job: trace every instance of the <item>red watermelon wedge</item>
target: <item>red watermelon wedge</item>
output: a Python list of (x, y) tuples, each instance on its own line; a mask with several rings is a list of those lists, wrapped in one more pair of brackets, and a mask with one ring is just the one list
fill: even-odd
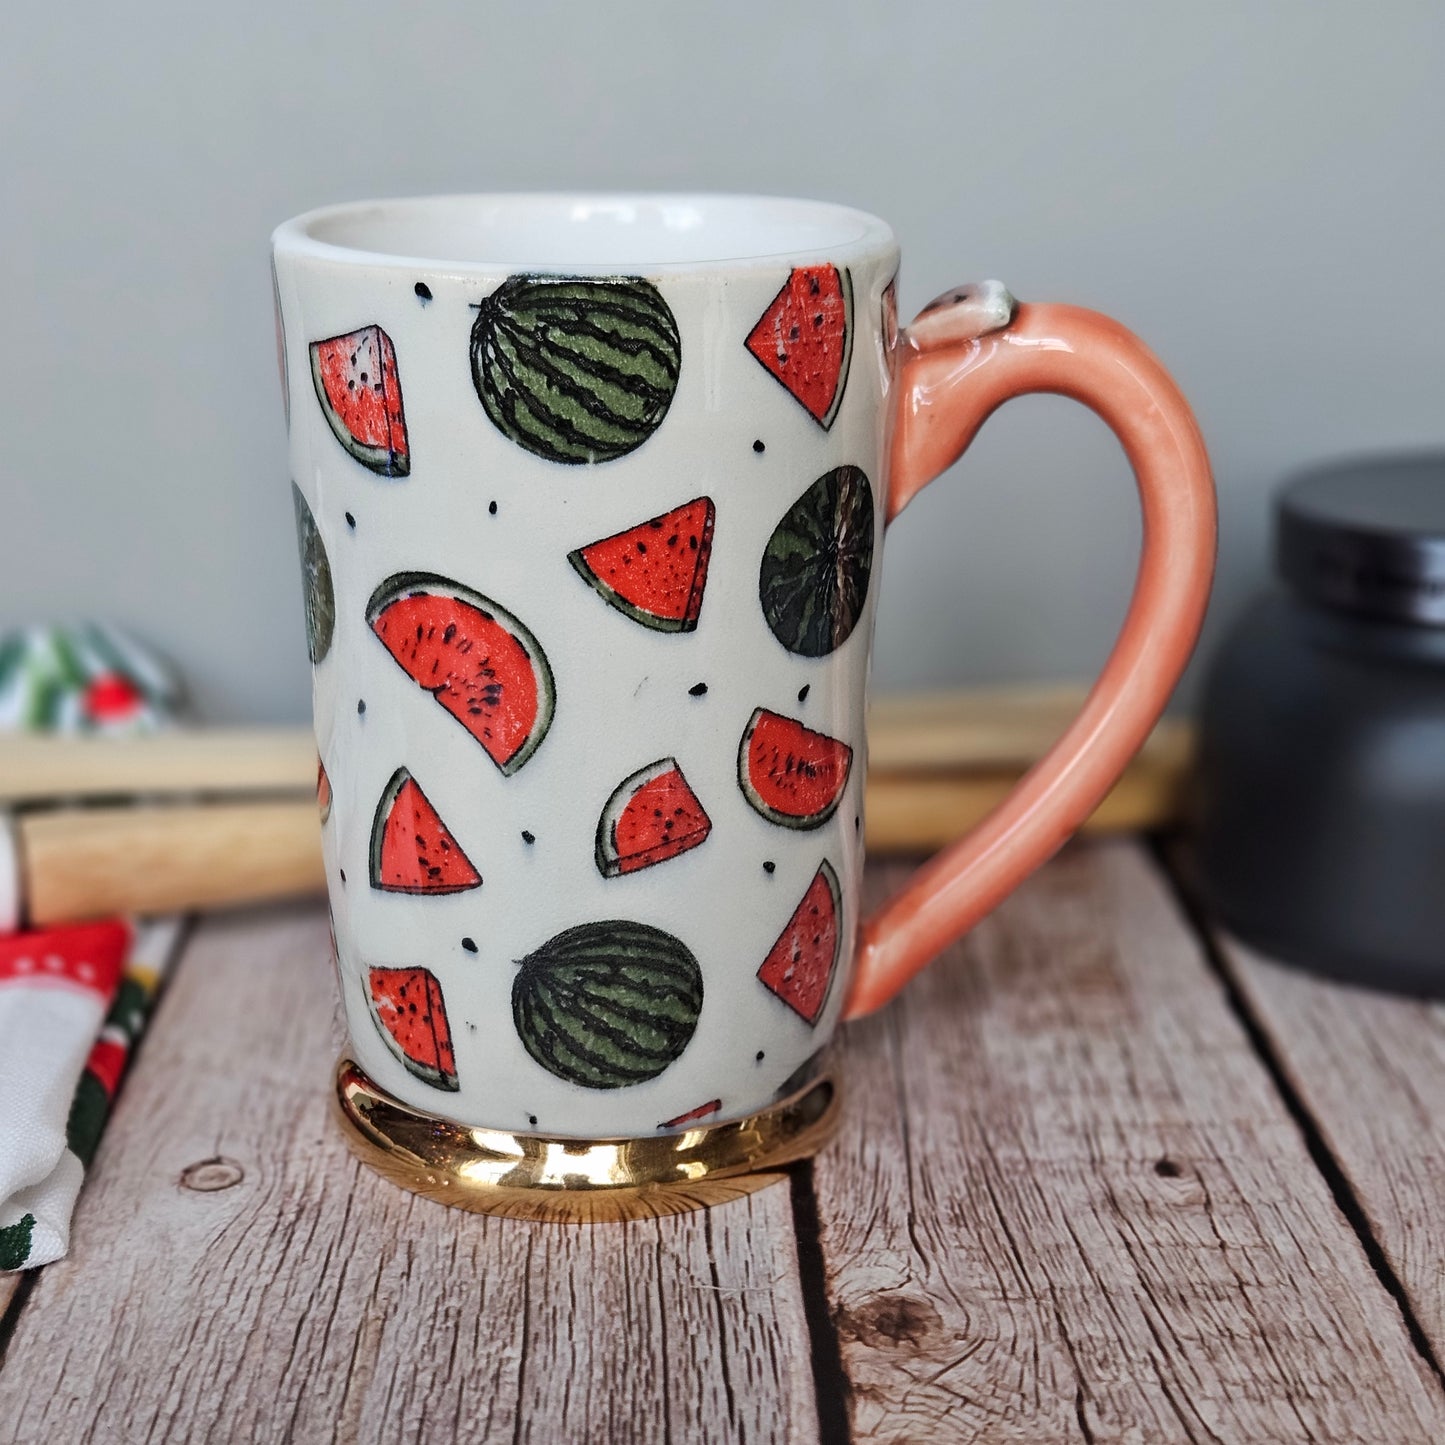
[(427, 969), (421, 967), (373, 968), (369, 972), (369, 1006), (381, 1036), (409, 1073), (436, 1088), (455, 1092), (459, 1088), (448, 1020), (439, 983)]
[(382, 891), (415, 894), (447, 894), (469, 890), (482, 884), (481, 877), (408, 770), (404, 767), (397, 769), (382, 794), (375, 813), (370, 844), (370, 876), (372, 887)]
[(739, 785), (753, 808), (770, 821), (786, 827), (805, 830), (819, 827), (833, 815), (847, 785), (851, 769), (852, 748), (837, 739), (809, 729), (797, 721), (761, 708), (755, 711), (742, 736), (738, 756)]
[(710, 835), (711, 821), (673, 758), (663, 758), (629, 776), (613, 792), (602, 813), (597, 829), (595, 854), (598, 870), (607, 878), (651, 867), (698, 846)]
[(852, 289), (848, 271), (825, 264), (794, 269), (746, 340), (747, 349), (778, 380), (826, 431), (835, 419), (844, 394), (852, 346)]
[(695, 629), (703, 600), (714, 529), (715, 507), (709, 497), (699, 497), (659, 516), (568, 554), (572, 566), (609, 604), (642, 625), (663, 632), (689, 632)]
[(366, 615), (372, 630), (405, 672), (473, 735), (504, 775), (511, 775), (527, 762), (544, 738), (552, 720), (555, 696), (552, 672), (537, 640), (519, 620), (485, 596), (450, 579), (426, 573), (403, 573), (388, 578), (371, 596)]
[(678, 1128), (697, 1121), (719, 1111), (721, 1107), (721, 1100), (715, 1098), (658, 1125), (660, 1129)]
[(376, 473), (389, 477), (405, 477), (410, 471), (409, 448), (394, 345), (382, 327), (373, 325), (309, 345), (314, 387), (324, 414), (336, 438), (353, 458)]
[(830, 864), (824, 859), (806, 893), (758, 971), (758, 979), (811, 1026), (815, 1026), (823, 1010), (840, 953), (841, 931), (841, 896), (837, 876)]

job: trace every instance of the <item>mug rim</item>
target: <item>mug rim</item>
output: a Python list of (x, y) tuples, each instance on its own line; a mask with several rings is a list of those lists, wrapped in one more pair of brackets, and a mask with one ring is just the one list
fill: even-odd
[[(273, 253), (318, 262), (468, 274), (530, 271), (605, 274), (639, 272), (676, 275), (810, 261), (853, 262), (898, 251), (896, 237), (887, 223), (870, 213), (833, 202), (747, 193), (635, 191), (521, 191), (435, 194), (340, 203), (307, 211), (280, 224), (271, 236)], [(477, 240), (492, 231), (494, 254), (445, 254), (480, 249), (476, 244), (459, 244), (462, 234)], [(636, 240), (649, 242), (632, 251), (617, 244), (628, 227), (637, 227)], [(535, 241), (508, 240), (507, 227), (528, 229)], [(429, 232), (446, 241), (449, 227), (453, 244), (413, 244)], [(745, 235), (759, 238), (751, 244), (739, 244)]]

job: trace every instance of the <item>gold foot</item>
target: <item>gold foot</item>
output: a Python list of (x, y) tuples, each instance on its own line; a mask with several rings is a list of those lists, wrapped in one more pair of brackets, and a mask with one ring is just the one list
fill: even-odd
[(836, 1082), (824, 1074), (798, 1094), (755, 1116), (650, 1138), (590, 1140), (469, 1128), (417, 1110), (381, 1090), (353, 1061), (343, 1057), (338, 1065), (334, 1098), (348, 1145), (360, 1159), (399, 1186), (456, 1208), (526, 1219), (559, 1222), (604, 1222), (681, 1213), (735, 1199), (782, 1179), (781, 1165), (816, 1153), (831, 1137), (839, 1121), (840, 1097)]

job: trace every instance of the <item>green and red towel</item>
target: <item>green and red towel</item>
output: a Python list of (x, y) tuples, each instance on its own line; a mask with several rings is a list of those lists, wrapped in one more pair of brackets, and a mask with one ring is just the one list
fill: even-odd
[[(180, 931), (179, 919), (140, 925), (111, 921), (26, 933), (0, 933), (0, 1271), (30, 1268), (61, 1258), (68, 1250), (71, 1215), (127, 1061), (146, 1023)], [(174, 724), (181, 692), (172, 671), (120, 631), (100, 623), (69, 627), (32, 627), (0, 635), (0, 731), (118, 736), (154, 731)], [(0, 919), (12, 927), (19, 908), (6, 909), (4, 878), (0, 876)], [(12, 861), (4, 858), (5, 820), (0, 816), (0, 875)]]
[(145, 1027), (156, 993), (174, 954), (181, 921), (172, 919), (134, 926), (112, 921), (0, 937), (0, 1271), (31, 1268), (64, 1256), (68, 1248), (71, 1215), (129, 1056)]

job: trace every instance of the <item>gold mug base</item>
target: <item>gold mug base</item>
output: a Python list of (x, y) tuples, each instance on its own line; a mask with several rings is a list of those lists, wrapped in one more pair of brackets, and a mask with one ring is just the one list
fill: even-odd
[(654, 1137), (593, 1140), (470, 1128), (411, 1107), (382, 1090), (345, 1055), (338, 1062), (333, 1098), (348, 1146), (362, 1161), (398, 1186), (452, 1207), (521, 1219), (574, 1223), (607, 1222), (682, 1213), (739, 1198), (782, 1179), (781, 1166), (816, 1153), (830, 1140), (839, 1122), (841, 1099), (836, 1081), (826, 1072), (795, 1095), (753, 1116)]

